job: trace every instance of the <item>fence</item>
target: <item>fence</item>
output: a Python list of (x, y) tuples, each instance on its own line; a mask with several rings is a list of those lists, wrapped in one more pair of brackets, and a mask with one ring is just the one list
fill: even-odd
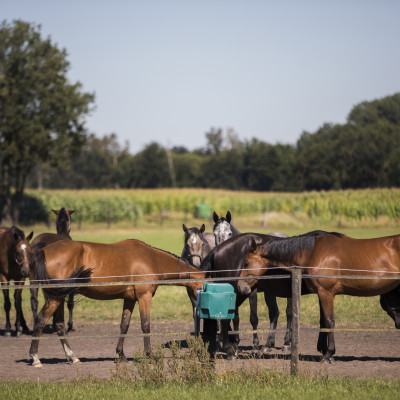
[[(302, 279), (313, 278), (362, 279), (373, 279), (400, 280), (400, 272), (385, 276), (367, 275), (302, 275), (302, 269), (308, 267), (302, 267), (292, 266), (290, 275), (258, 276), (257, 280), (272, 279), (287, 279), (291, 278), (292, 299), (292, 337), (290, 366), (291, 374), (294, 375), (298, 373), (299, 355), (300, 312), (300, 304)], [(32, 280), (29, 284), (22, 286), (22, 288), (50, 288), (73, 287), (114, 286), (119, 286), (149, 284), (169, 285), (180, 284), (190, 282), (222, 282), (255, 279), (246, 277), (212, 277), (214, 278), (194, 279), (189, 279), (147, 280), (114, 281), (102, 282), (76, 283), (62, 283), (44, 283)], [(132, 337), (132, 335), (124, 334), (118, 335), (96, 336), (57, 336), (57, 339), (86, 338), (107, 338)], [(147, 278), (157, 274), (149, 274), (145, 275), (105, 276), (98, 278), (103, 280), (107, 278)], [(1, 286), (1, 290), (10, 289), (22, 289), (16, 283), (22, 282), (15, 282), (7, 286)], [(134, 335), (137, 337), (156, 336), (165, 335), (165, 333), (159, 334), (150, 333), (146, 334)], [(325, 329), (319, 329), (319, 332), (330, 332), (343, 331), (343, 329)], [(233, 331), (229, 334), (253, 333), (257, 331)], [(215, 272), (232, 272), (237, 273), (237, 271), (224, 270)], [(367, 272), (367, 270), (356, 270), (352, 269), (353, 272)], [(167, 336), (183, 334), (181, 333), (171, 333)], [(376, 273), (388, 273), (384, 271), (373, 271)], [(358, 331), (372, 331), (367, 329), (358, 329)], [(58, 279), (51, 279), (52, 282), (56, 282)], [(45, 338), (35, 338), (39, 340), (43, 340)], [(333, 268), (324, 268), (331, 270)], [(74, 278), (75, 281), (80, 278)]]

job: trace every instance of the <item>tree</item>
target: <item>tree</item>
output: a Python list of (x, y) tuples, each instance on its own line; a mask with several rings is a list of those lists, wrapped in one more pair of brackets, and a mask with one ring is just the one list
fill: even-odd
[(80, 149), (86, 139), (85, 117), (91, 110), (91, 105), (94, 101), (94, 94), (82, 93), (82, 85), (78, 82), (72, 84), (68, 81), (67, 74), (69, 67), (66, 50), (61, 50), (51, 42), (50, 38), (42, 39), (39, 26), (18, 20), (9, 25), (5, 20), (0, 26), (0, 162), (1, 176), (0, 221), (18, 223), (19, 209), (28, 174), (37, 163), (46, 160), (56, 165)]
[(144, 150), (135, 155), (131, 163), (131, 169), (127, 172), (130, 174), (129, 187), (138, 188), (154, 188), (171, 187), (171, 180), (168, 167), (168, 162), (166, 149), (154, 141), (146, 146)]

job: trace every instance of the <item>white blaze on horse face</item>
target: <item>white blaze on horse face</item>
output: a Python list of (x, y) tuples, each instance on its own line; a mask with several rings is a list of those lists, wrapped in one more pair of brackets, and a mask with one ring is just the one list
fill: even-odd
[(217, 225), (217, 226), (214, 232), (215, 237), (216, 245), (218, 245), (231, 237), (232, 237), (232, 232), (231, 227), (229, 223), (225, 221), (224, 221)]
[(27, 244), (22, 244), (21, 247), (22, 250), (25, 250), (27, 246), (25, 245)]
[(195, 266), (199, 266), (201, 261), (201, 257), (202, 249), (203, 242), (199, 236), (195, 234), (191, 234), (187, 241), (188, 247), (189, 245), (190, 255), (193, 256), (200, 256), (198, 257), (192, 257), (192, 262)]

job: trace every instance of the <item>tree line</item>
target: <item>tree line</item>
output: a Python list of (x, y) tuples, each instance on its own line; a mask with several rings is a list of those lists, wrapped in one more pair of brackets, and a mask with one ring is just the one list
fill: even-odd
[(356, 105), (350, 112), (345, 124), (325, 124), (315, 132), (303, 132), (296, 144), (271, 144), (256, 138), (241, 141), (233, 129), (212, 128), (205, 134), (206, 146), (191, 151), (181, 145), (168, 149), (156, 142), (149, 143), (141, 152), (132, 155), (127, 144), (121, 146), (115, 133), (100, 138), (87, 132), (85, 117), (93, 110), (96, 95), (84, 92), (81, 82), (70, 82), (67, 75), (70, 66), (65, 49), (61, 49), (48, 38), (42, 38), (40, 26), (19, 20), (10, 23), (6, 21), (0, 24), (0, 223), (17, 222), (25, 187), (54, 188), (164, 188), (170, 187), (217, 188), (236, 190), (275, 191), (293, 191), (357, 188), (400, 187), (400, 93)]
[(141, 151), (135, 154), (129, 154), (128, 145), (120, 146), (117, 135), (112, 134), (99, 138), (92, 134), (88, 136), (80, 151), (57, 167), (43, 163), (30, 176), (30, 187), (63, 188), (152, 188), (171, 187), (218, 188), (236, 190), (281, 191), (328, 190), (386, 187), (400, 187), (400, 92), (374, 101), (366, 101), (354, 106), (344, 124), (325, 124), (314, 132), (303, 132), (295, 144), (271, 144), (256, 138), (241, 141), (232, 129), (226, 131), (214, 128), (205, 134), (206, 147), (190, 151), (183, 146), (167, 148), (155, 142), (150, 143)]

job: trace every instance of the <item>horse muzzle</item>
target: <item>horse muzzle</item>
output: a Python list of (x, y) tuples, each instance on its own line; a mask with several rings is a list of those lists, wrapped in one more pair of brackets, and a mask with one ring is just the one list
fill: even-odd
[(251, 289), (249, 284), (244, 280), (239, 280), (237, 286), (237, 287), (239, 294), (243, 295), (248, 296), (251, 294)]

